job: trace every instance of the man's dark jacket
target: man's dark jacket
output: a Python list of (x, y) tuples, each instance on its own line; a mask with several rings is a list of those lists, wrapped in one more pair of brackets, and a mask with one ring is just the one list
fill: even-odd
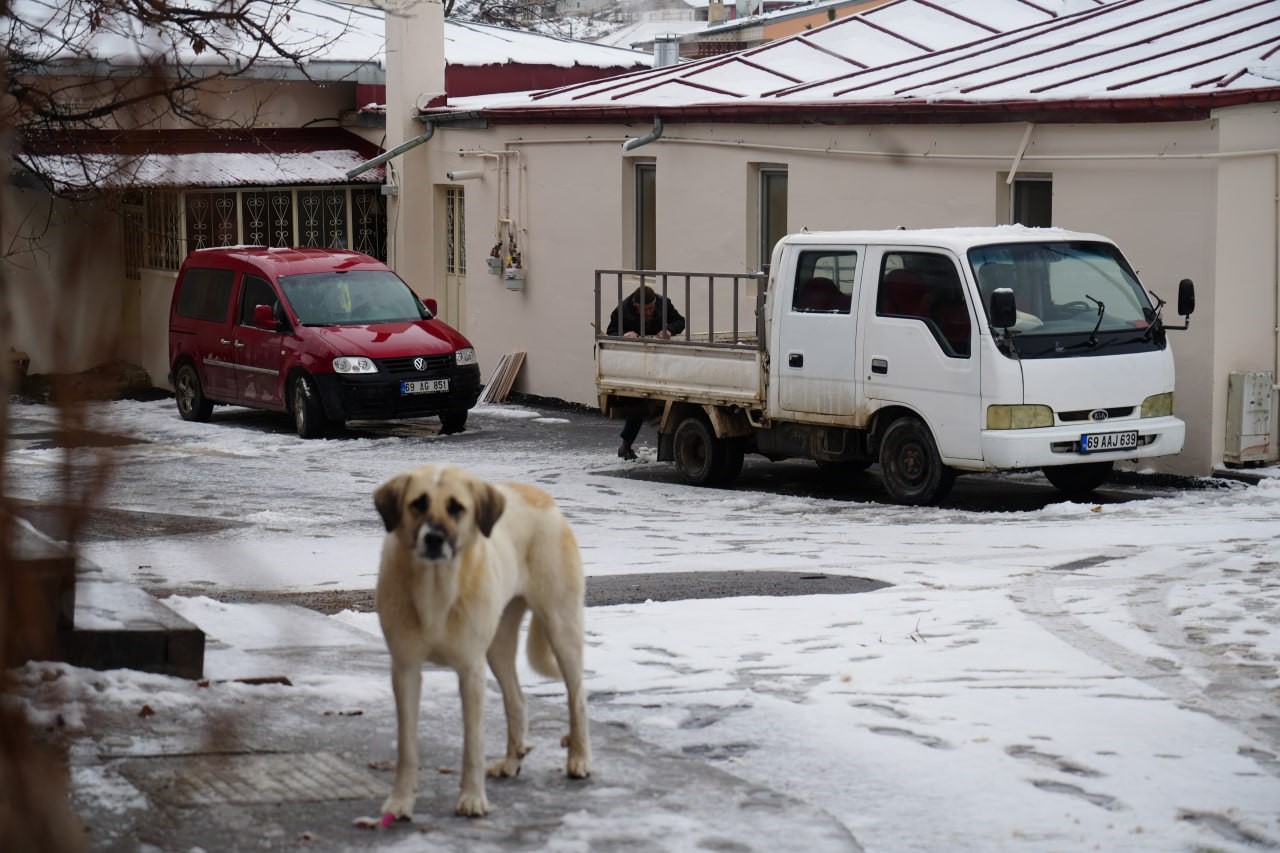
[[(664, 328), (674, 336), (685, 330), (685, 320), (668, 298), (655, 294), (655, 309), (642, 330), (642, 315), (638, 306), (630, 297), (612, 312), (606, 334), (613, 336), (624, 334), (629, 331), (648, 336), (656, 335)], [(619, 311), (622, 316), (622, 325), (619, 329)]]

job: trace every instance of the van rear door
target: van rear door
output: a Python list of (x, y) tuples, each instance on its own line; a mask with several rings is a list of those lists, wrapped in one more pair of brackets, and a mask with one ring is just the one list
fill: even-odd
[(184, 337), (182, 348), (196, 362), (205, 396), (212, 400), (229, 403), (237, 399), (234, 350), (231, 337), (232, 315), (232, 299), (237, 273), (232, 269), (195, 267), (191, 266), (184, 271), (171, 324), (171, 335)]
[(981, 377), (974, 308), (965, 288), (961, 270), (950, 253), (927, 247), (869, 247), (867, 260), (867, 293), (862, 305), (866, 315), (864, 357), (867, 399), (878, 409), (898, 403), (919, 413), (932, 431), (941, 455), (954, 459), (981, 459), (980, 435), (982, 430)]

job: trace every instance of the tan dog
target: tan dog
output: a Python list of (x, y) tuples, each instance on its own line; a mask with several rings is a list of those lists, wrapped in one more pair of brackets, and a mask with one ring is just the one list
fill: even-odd
[(563, 676), (568, 695), (570, 732), (561, 743), (568, 747), (567, 775), (582, 779), (591, 773), (583, 670), (585, 581), (575, 537), (550, 496), (533, 486), (513, 483), (491, 484), (458, 467), (426, 465), (392, 478), (374, 492), (374, 502), (387, 528), (374, 600), (389, 651), (398, 729), (397, 767), (392, 793), (383, 806), (384, 816), (411, 817), (418, 780), (418, 727), (422, 667), (426, 661), (455, 669), (458, 675), (464, 725), (461, 791), (455, 812), (467, 816), (486, 815), (483, 715), (487, 661), (501, 687), (508, 728), (506, 756), (488, 767), (489, 776), (517, 776), (526, 752), (526, 707), (515, 669), (519, 630), (526, 608), (533, 611), (526, 648), (531, 667), (547, 677)]

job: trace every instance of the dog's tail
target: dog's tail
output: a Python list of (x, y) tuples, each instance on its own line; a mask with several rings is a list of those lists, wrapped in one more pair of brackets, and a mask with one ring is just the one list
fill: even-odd
[(561, 678), (561, 671), (551, 647), (546, 627), (535, 613), (531, 618), (526, 644), (526, 649), (528, 660), (532, 668), (541, 675), (548, 678)]

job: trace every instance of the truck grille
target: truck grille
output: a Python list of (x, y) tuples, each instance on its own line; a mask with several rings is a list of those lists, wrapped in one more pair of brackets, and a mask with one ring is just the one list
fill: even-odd
[[(1064, 423), (1080, 422), (1089, 420), (1090, 413), (1095, 410), (1084, 410), (1064, 411), (1058, 412), (1058, 419)], [(1132, 415), (1135, 409), (1132, 405), (1127, 407), (1115, 407), (1105, 409), (1109, 419), (1128, 417)]]

